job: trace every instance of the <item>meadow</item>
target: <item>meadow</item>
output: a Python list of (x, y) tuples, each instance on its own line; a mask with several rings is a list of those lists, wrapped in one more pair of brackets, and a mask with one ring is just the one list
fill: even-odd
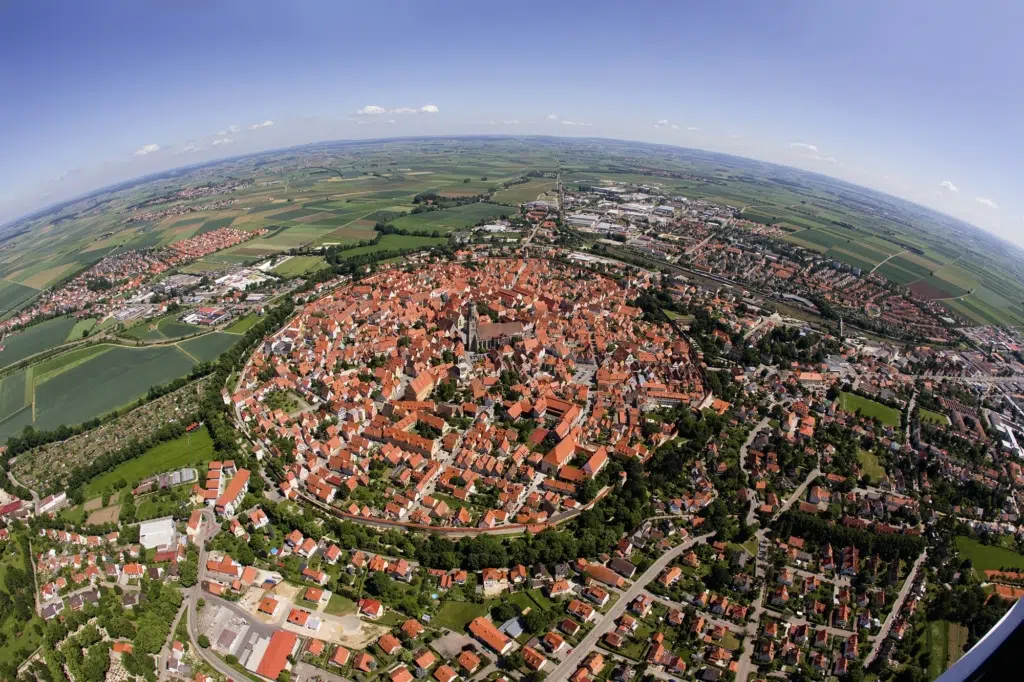
[(901, 415), (900, 411), (870, 399), (849, 392), (840, 392), (840, 407), (847, 412), (859, 412), (864, 416), (877, 419), (885, 425), (897, 427), (901, 424)]
[(158, 445), (148, 450), (138, 458), (124, 462), (113, 469), (90, 480), (85, 486), (85, 498), (97, 496), (114, 490), (116, 482), (122, 479), (127, 482), (138, 481), (152, 475), (190, 466), (197, 466), (211, 460), (213, 455), (213, 441), (207, 429), (203, 426), (195, 431)]
[(556, 183), (554, 179), (536, 179), (524, 183), (513, 185), (508, 188), (494, 193), (493, 199), (497, 202), (517, 205), (537, 200), (540, 195), (548, 191), (554, 191)]
[(206, 362), (213, 361), (229, 348), (241, 339), (241, 335), (224, 332), (212, 332), (194, 338), (182, 341), (177, 344), (178, 348), (199, 362)]

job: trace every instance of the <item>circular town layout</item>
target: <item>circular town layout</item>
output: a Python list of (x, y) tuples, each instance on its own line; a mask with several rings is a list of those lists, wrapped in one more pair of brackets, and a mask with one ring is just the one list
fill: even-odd
[(547, 259), (510, 260), (494, 259), (464, 263), (442, 262), (409, 271), (394, 268), (342, 287), (305, 306), (291, 322), (259, 346), (245, 367), (232, 399), (240, 424), (256, 442), (257, 455), (283, 456), (287, 469), (279, 491), (285, 496), (325, 507), (340, 516), (369, 523), (454, 532), (502, 532), (563, 521), (603, 494), (610, 482), (606, 467), (610, 461), (646, 460), (658, 445), (671, 437), (670, 427), (643, 429), (643, 412), (682, 404), (698, 406), (708, 399), (688, 342), (671, 325), (649, 322), (632, 302), (652, 285), (652, 274), (623, 271), (617, 278)]

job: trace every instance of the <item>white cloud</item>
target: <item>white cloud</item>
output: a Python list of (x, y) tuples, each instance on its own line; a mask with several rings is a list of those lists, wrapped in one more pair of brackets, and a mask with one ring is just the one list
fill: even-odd
[(689, 131), (699, 131), (700, 129), (699, 127), (695, 126), (691, 126), (687, 127), (688, 132)]
[(828, 163), (834, 164), (838, 163), (837, 159), (833, 156), (828, 156), (830, 157), (825, 157), (823, 160)]
[(135, 151), (134, 154), (137, 156), (142, 156), (150, 154), (158, 151), (162, 148), (157, 144), (146, 144)]
[(391, 119), (387, 121), (387, 124), (391, 125), (395, 124), (396, 121), (393, 119)]
[(949, 180), (945, 180), (939, 183), (939, 187), (954, 193), (959, 192), (959, 188), (950, 181)]
[(240, 132), (240, 128), (236, 125), (229, 125), (226, 129), (218, 131), (216, 134), (218, 136), (225, 136), (229, 134)]
[(191, 152), (196, 152), (201, 150), (202, 148), (193, 143), (189, 142), (181, 149), (182, 153)]
[(679, 128), (680, 127), (676, 124), (672, 124), (670, 127), (674, 130), (678, 130)]
[(558, 120), (558, 115), (554, 113), (550, 113), (546, 118), (548, 120)]
[(793, 142), (789, 144), (791, 148), (798, 149), (812, 154), (816, 154), (819, 152), (819, 148), (815, 145), (801, 142)]
[(668, 126), (669, 124), (668, 120), (664, 119), (661, 119), (654, 123), (654, 128), (660, 128)]
[(250, 130), (255, 130), (257, 129), (271, 127), (275, 125), (274, 121), (270, 120), (266, 120), (261, 123), (257, 123), (250, 126)]
[(990, 198), (984, 197), (977, 197), (976, 202), (991, 209), (998, 209), (999, 207), (995, 201)]
[(223, 145), (232, 144), (233, 140), (230, 138), (217, 138), (212, 141), (213, 146), (219, 146)]
[(417, 109), (409, 107), (390, 108), (381, 107), (377, 105), (367, 105), (357, 111), (357, 114), (362, 116), (390, 114), (414, 114), (418, 113), (427, 114), (439, 113), (439, 109), (436, 105), (428, 104)]
[(574, 126), (577, 125), (576, 122), (568, 120), (563, 120), (560, 122), (564, 125)]

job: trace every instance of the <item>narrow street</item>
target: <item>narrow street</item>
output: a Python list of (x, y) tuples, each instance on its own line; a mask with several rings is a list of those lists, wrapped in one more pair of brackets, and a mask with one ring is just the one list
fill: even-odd
[(715, 534), (710, 533), (686, 541), (664, 554), (633, 582), (629, 588), (620, 594), (619, 598), (607, 613), (596, 623), (594, 627), (563, 661), (547, 675), (550, 680), (566, 680), (580, 665), (586, 656), (593, 650), (601, 636), (606, 632), (625, 611), (630, 602), (645, 591), (645, 586), (654, 579), (677, 557), (685, 551), (698, 544), (704, 543)]

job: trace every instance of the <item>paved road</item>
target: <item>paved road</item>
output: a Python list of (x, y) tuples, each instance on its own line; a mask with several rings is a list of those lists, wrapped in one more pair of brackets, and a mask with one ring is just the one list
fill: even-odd
[(809, 484), (822, 473), (819, 467), (815, 467), (808, 475), (806, 479), (794, 491), (791, 496), (787, 499), (773, 516), (771, 520), (773, 522), (775, 521), (792, 506), (793, 503), (802, 498)]
[(903, 585), (892, 608), (878, 633), (873, 636), (872, 646), (864, 662), (865, 669), (873, 662), (895, 619), (901, 611), (907, 596), (914, 583), (918, 571), (927, 557), (927, 549), (916, 560)]
[[(740, 449), (739, 456), (739, 462), (741, 470), (748, 474), (746, 464), (748, 453), (748, 449), (759, 433), (769, 425), (770, 417), (766, 416), (751, 431)], [(756, 491), (751, 488), (747, 488), (750, 495), (750, 507), (746, 519), (747, 525), (753, 525), (757, 519), (755, 514), (758, 500)], [(773, 408), (775, 403), (773, 402), (769, 409)]]
[(212, 510), (208, 508), (201, 509), (204, 519), (203, 528), (196, 538), (196, 542), (200, 552), (199, 559), (199, 579), (196, 585), (185, 592), (185, 601), (188, 614), (188, 632), (191, 644), (196, 654), (204, 660), (219, 673), (230, 679), (234, 679), (239, 676), (239, 672), (227, 664), (210, 650), (200, 647), (198, 641), (199, 637), (197, 603), (201, 596), (201, 585), (206, 573), (207, 552), (204, 547), (207, 540), (219, 531), (219, 526)]
[(630, 602), (645, 591), (645, 586), (654, 579), (680, 554), (697, 544), (706, 542), (714, 533), (689, 539), (680, 545), (665, 553), (640, 576), (632, 584), (625, 592), (620, 593), (619, 599), (590, 632), (556, 668), (548, 673), (548, 680), (566, 680), (580, 665), (584, 659), (595, 647), (599, 639), (625, 611)]

